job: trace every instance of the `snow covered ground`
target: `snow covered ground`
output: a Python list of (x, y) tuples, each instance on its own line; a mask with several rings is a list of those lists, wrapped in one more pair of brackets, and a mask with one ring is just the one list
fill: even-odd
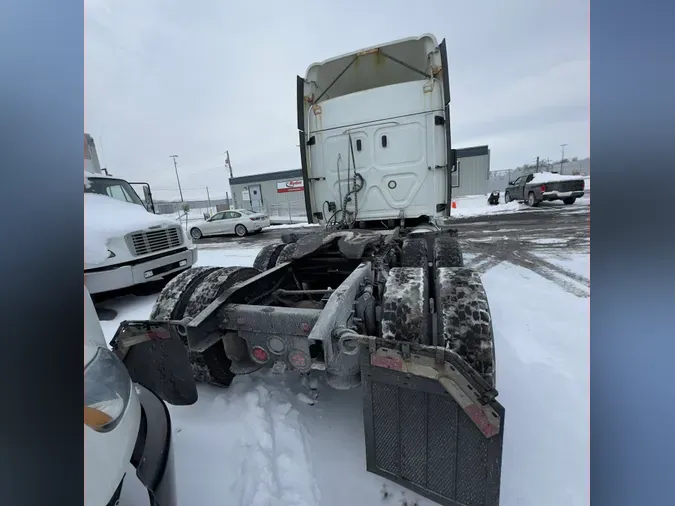
[[(263, 373), (237, 378), (229, 390), (199, 385), (200, 401), (190, 407), (170, 407), (174, 426), (178, 503), (203, 506), (323, 505), (330, 506), (388, 504), (394, 506), (417, 504), (421, 506), (435, 504), (365, 471), (365, 453), (360, 390), (336, 391), (320, 383), (318, 402), (312, 406), (301, 401), (305, 389), (293, 374), (280, 379)], [(496, 341), (499, 399), (506, 409), (500, 506), (574, 506), (587, 504), (589, 495), (589, 299), (576, 297), (530, 270), (503, 262), (482, 275), (492, 311)], [(105, 305), (119, 311), (117, 321), (102, 323), (107, 338), (111, 338), (121, 320), (147, 317), (157, 295), (139, 297), (127, 296), (107, 301)], [(199, 265), (251, 265), (259, 249), (211, 248), (200, 249)], [(589, 255), (563, 252), (545, 258), (581, 275), (588, 276)], [(144, 504), (147, 499), (140, 484), (129, 478), (122, 495), (122, 505)], [(381, 490), (385, 483), (390, 496), (383, 500)]]

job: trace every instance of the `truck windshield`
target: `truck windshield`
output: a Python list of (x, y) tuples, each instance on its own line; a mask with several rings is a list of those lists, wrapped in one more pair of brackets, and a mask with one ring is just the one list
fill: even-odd
[(89, 186), (85, 185), (84, 190), (85, 193), (94, 193), (104, 195), (125, 202), (133, 203), (143, 206), (143, 202), (127, 181), (123, 180), (106, 177), (104, 178), (88, 177)]

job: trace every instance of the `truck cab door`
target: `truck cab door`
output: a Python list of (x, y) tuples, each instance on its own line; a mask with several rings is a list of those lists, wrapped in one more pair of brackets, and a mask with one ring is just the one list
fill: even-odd
[(513, 182), (512, 193), (512, 199), (515, 200), (522, 200), (523, 198), (523, 187), (521, 183), (524, 181), (524, 177), (522, 176), (518, 178)]
[(523, 181), (523, 200), (527, 200), (529, 192), (528, 185), (534, 178), (534, 174), (530, 174), (524, 178)]

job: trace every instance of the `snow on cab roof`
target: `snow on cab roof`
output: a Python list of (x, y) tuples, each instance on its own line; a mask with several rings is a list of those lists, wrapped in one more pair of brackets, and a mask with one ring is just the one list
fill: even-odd
[(123, 202), (103, 195), (91, 193), (84, 193), (84, 206), (85, 260), (86, 265), (95, 265), (103, 263), (109, 257), (108, 244), (111, 239), (122, 237), (126, 234), (153, 226), (162, 225), (171, 225), (178, 226), (177, 222), (170, 218), (163, 217), (150, 213), (143, 207), (137, 204)]
[(90, 187), (89, 178), (111, 178), (116, 179), (106, 174), (100, 173), (95, 173), (84, 170), (84, 186), (88, 188)]

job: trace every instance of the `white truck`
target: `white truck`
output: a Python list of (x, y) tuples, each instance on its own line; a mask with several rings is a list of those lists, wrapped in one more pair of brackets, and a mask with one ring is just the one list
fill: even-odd
[[(106, 292), (156, 280), (190, 268), (197, 260), (197, 250), (179, 223), (171, 218), (155, 215), (151, 192), (148, 183), (132, 183), (109, 175), (100, 168), (93, 140), (85, 133), (84, 209), (85, 235), (85, 261), (84, 272), (85, 284), (91, 294)], [(139, 196), (131, 185), (141, 185), (144, 189), (145, 202)]]
[(85, 287), (84, 292), (85, 320), (84, 369), (85, 506), (114, 506), (119, 499), (127, 471), (132, 465), (136, 470), (136, 476), (148, 491), (150, 506), (176, 506), (176, 498), (172, 440), (171, 419), (165, 403), (151, 391), (140, 384), (133, 384), (130, 375), (120, 358), (108, 348), (91, 298)]
[[(302, 235), (290, 234), (280, 243), (264, 246), (251, 267), (197, 267), (172, 279), (161, 292), (148, 320), (123, 322), (110, 345), (123, 354), (132, 375), (168, 400), (189, 402), (195, 380), (226, 388), (235, 376), (270, 367), (276, 373), (319, 374), (332, 389), (361, 388), (367, 469), (444, 505), (497, 506), (499, 498), (505, 408), (497, 401), (494, 337), (489, 305), (479, 274), (464, 266), (456, 231), (442, 227), (451, 207), (451, 179), (455, 156), (450, 144), (449, 79), (445, 40), (439, 44), (431, 34), (379, 45), (311, 65), (305, 76), (297, 79), (298, 127), (308, 220), (326, 225), (323, 230)], [(185, 374), (184, 364), (189, 363), (193, 372)]]

